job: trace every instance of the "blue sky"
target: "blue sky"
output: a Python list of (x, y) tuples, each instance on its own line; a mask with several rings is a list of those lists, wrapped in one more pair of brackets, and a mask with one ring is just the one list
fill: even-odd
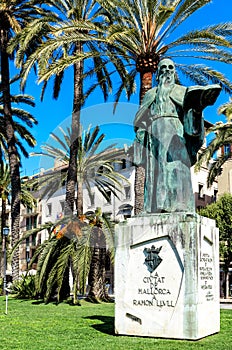
[[(69, 122), (71, 117), (73, 92), (72, 87), (72, 76), (71, 71), (66, 73), (60, 95), (58, 100), (53, 100), (51, 96), (51, 85), (46, 93), (43, 102), (40, 102), (40, 86), (36, 85), (35, 76), (31, 75), (26, 87), (25, 93), (32, 95), (35, 99), (36, 105), (32, 112), (38, 121), (38, 125), (33, 128), (32, 132), (37, 140), (37, 146), (29, 151), (40, 151), (40, 145), (46, 142), (50, 142), (49, 137), (50, 132), (57, 132), (56, 128), (60, 125), (64, 128)], [(113, 143), (118, 142), (121, 146), (125, 143), (130, 143), (133, 136), (132, 127), (134, 115), (138, 108), (138, 94), (134, 94), (129, 104), (123, 97), (115, 115), (112, 114), (113, 105), (113, 95), (109, 98), (109, 103), (105, 104), (99, 91), (90, 96), (85, 105), (82, 115), (82, 119), (84, 123), (84, 128), (90, 124), (95, 125), (97, 124), (101, 126), (101, 130), (105, 133), (109, 143)], [(182, 30), (187, 31), (191, 29), (204, 27), (208, 25), (213, 24), (232, 21), (232, 0), (213, 0), (211, 3), (205, 6), (187, 20), (185, 24), (181, 26)], [(39, 157), (31, 157), (28, 159), (22, 159), (23, 164), (21, 175), (31, 175), (38, 172), (40, 167), (47, 167), (51, 165)], [(222, 116), (217, 116), (217, 109), (219, 105), (228, 101), (229, 96), (221, 93), (215, 105), (207, 108), (204, 113), (205, 118), (213, 123), (219, 120), (224, 120)], [(220, 69), (232, 82), (231, 66), (216, 66), (216, 69)], [(116, 85), (119, 83), (115, 81)]]

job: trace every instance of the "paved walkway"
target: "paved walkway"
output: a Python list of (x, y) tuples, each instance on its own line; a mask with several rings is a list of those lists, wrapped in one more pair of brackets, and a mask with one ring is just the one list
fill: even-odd
[(220, 299), (220, 308), (223, 309), (232, 309), (232, 298), (228, 299)]

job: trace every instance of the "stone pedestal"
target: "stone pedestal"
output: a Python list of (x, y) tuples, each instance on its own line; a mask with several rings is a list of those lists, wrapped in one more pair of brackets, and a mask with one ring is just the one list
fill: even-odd
[(196, 340), (220, 331), (219, 276), (219, 255), (218, 230), (215, 225), (215, 221), (195, 214), (181, 213), (171, 214), (154, 214), (132, 218), (123, 223), (117, 225), (116, 232), (115, 285), (115, 334)]

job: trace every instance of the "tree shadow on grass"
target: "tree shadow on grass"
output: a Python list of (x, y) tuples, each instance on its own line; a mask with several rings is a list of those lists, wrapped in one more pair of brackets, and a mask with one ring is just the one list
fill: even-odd
[(29, 298), (18, 298), (13, 296), (11, 299), (11, 300), (15, 300), (19, 302), (19, 303), (30, 302), (31, 302), (31, 304), (35, 305), (39, 304), (37, 305), (44, 303), (44, 301), (42, 300), (37, 300)]
[(33, 306), (34, 305), (37, 305), (44, 304), (44, 300), (40, 299), (41, 300), (36, 300), (32, 301)]
[(96, 320), (100, 320), (102, 323), (103, 324), (99, 324), (91, 325), (91, 327), (102, 333), (104, 333), (110, 335), (115, 335), (114, 328), (114, 317), (110, 316), (92, 315), (94, 316), (83, 317), (86, 319)]

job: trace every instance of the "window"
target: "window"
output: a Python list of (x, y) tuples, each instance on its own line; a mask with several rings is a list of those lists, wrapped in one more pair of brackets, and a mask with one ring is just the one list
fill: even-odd
[(37, 216), (34, 216), (33, 219), (33, 228), (36, 228), (37, 226)]
[(51, 216), (52, 214), (52, 205), (53, 204), (49, 203), (47, 205), (47, 216)]
[(204, 188), (202, 184), (198, 184), (198, 198), (200, 199), (204, 199)]
[(61, 212), (65, 212), (64, 211), (65, 202), (64, 201), (60, 201)]
[(32, 229), (32, 217), (27, 217), (26, 220), (26, 229), (27, 231)]
[(224, 145), (224, 154), (227, 155), (230, 153), (230, 145), (228, 144), (226, 145)]
[(131, 190), (130, 186), (124, 186), (125, 198), (126, 200), (127, 198), (127, 200), (131, 198)]
[(32, 236), (31, 240), (32, 246), (36, 246), (36, 238), (37, 234), (35, 233), (33, 234), (32, 234), (31, 238)]
[[(31, 248), (31, 259), (33, 257), (36, 251), (36, 248)], [(37, 263), (38, 261), (38, 256), (35, 260), (34, 258), (34, 263)]]
[(32, 208), (28, 207), (26, 209), (27, 214), (33, 213), (32, 212)]
[(26, 230), (31, 230), (32, 228), (36, 228), (37, 226), (37, 216), (29, 216), (31, 217), (27, 217), (26, 220)]
[(126, 169), (126, 159), (122, 159), (122, 169)]
[(214, 189), (213, 200), (213, 202), (216, 202), (217, 198), (217, 196), (218, 190)]

